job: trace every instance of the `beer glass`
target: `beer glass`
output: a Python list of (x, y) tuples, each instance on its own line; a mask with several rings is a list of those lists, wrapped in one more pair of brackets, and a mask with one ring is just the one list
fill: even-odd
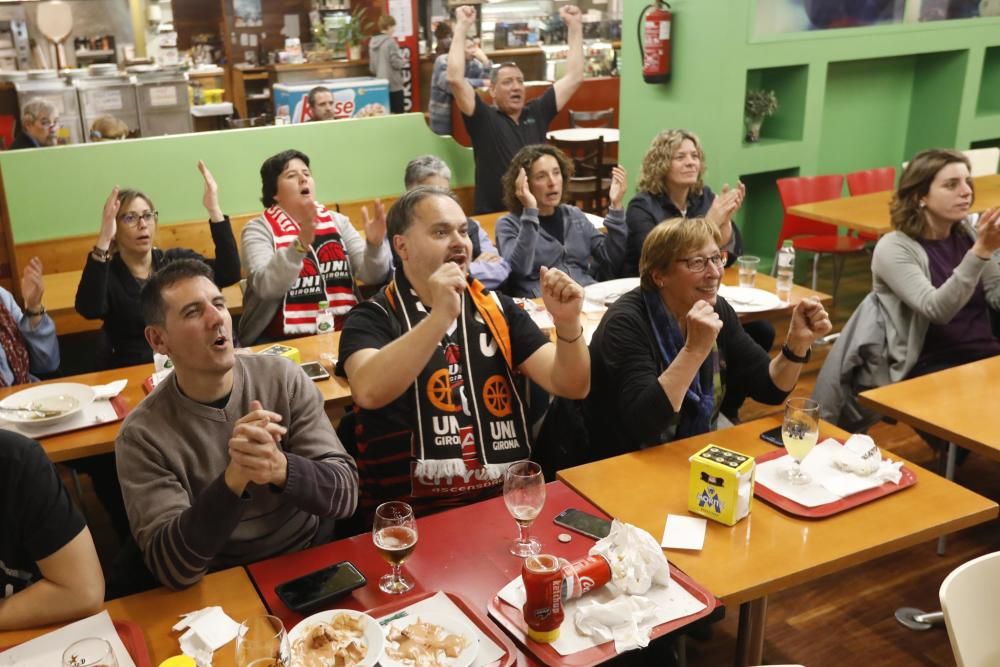
[(402, 563), (414, 552), (418, 537), (417, 527), (412, 508), (406, 502), (393, 501), (380, 504), (376, 510), (373, 526), (373, 541), (380, 554), (390, 565), (392, 569), (391, 573), (380, 578), (379, 589), (387, 594), (401, 594), (411, 589), (414, 584), (403, 577), (400, 571)]
[(503, 493), (505, 504), (518, 525), (519, 537), (511, 544), (511, 553), (520, 557), (536, 555), (541, 551), (541, 543), (535, 538), (529, 535), (530, 526), (537, 517), (544, 505), (546, 494), (545, 484), (541, 468), (537, 463), (530, 461), (521, 461), (510, 465), (505, 473)]
[(274, 616), (260, 615), (248, 618), (242, 622), (238, 630), (235, 645), (237, 667), (287, 667), (290, 663), (289, 645), (285, 629), (281, 620)]
[(110, 643), (104, 639), (93, 637), (78, 640), (69, 646), (62, 655), (62, 667), (118, 667), (118, 663)]
[(784, 417), (782, 428), (782, 440), (788, 454), (793, 460), (793, 467), (785, 472), (786, 479), (794, 484), (801, 485), (809, 483), (812, 479), (801, 470), (801, 461), (806, 457), (818, 441), (818, 404), (812, 399), (797, 397), (789, 399), (785, 404)]

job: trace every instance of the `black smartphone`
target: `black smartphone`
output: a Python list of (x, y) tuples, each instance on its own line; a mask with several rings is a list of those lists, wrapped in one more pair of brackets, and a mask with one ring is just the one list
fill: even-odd
[(367, 581), (363, 574), (350, 562), (343, 561), (279, 585), (275, 587), (276, 594), (289, 609), (304, 614), (319, 610), (327, 603), (353, 590), (366, 585)]
[(766, 442), (780, 447), (784, 447), (781, 432), (783, 427), (779, 426), (765, 431), (760, 434), (761, 439)]
[(574, 508), (568, 508), (557, 515), (554, 519), (554, 523), (595, 539), (602, 539), (609, 534), (611, 527), (611, 521), (582, 511)]
[(329, 374), (319, 362), (308, 362), (300, 364), (300, 365), (308, 377), (313, 380), (316, 381), (327, 379), (331, 376)]

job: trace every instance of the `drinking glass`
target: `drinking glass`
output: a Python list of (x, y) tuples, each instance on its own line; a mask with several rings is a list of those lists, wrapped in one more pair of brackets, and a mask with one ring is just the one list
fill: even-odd
[(801, 462), (814, 447), (818, 439), (819, 406), (816, 402), (807, 398), (798, 397), (789, 399), (785, 405), (782, 429), (782, 439), (788, 454), (793, 460), (793, 467), (785, 472), (786, 479), (793, 484), (800, 485), (809, 483), (812, 479), (801, 470)]
[(518, 524), (519, 536), (511, 545), (511, 553), (520, 557), (536, 555), (541, 552), (541, 543), (535, 538), (529, 536), (529, 528), (544, 506), (546, 491), (541, 468), (539, 464), (529, 461), (521, 461), (511, 465), (505, 472), (503, 494), (506, 507)]
[(739, 287), (744, 288), (752, 288), (755, 284), (755, 278), (760, 261), (760, 257), (745, 255), (737, 259), (738, 267)]
[(418, 538), (417, 526), (411, 506), (404, 502), (392, 501), (380, 504), (376, 510), (373, 526), (373, 541), (380, 554), (392, 567), (391, 573), (383, 576), (379, 582), (380, 591), (390, 594), (401, 594), (408, 591), (414, 586), (413, 582), (406, 579), (401, 575), (401, 565), (414, 551)]
[(290, 656), (288, 639), (282, 621), (275, 616), (261, 615), (247, 618), (239, 627), (236, 639), (236, 667), (285, 667), (290, 664)]
[(119, 667), (111, 644), (102, 638), (84, 638), (73, 643), (65, 650), (62, 656), (62, 667)]

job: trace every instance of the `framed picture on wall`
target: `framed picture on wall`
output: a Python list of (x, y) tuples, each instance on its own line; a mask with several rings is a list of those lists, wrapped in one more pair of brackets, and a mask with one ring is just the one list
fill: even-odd
[(233, 0), (234, 20), (236, 27), (258, 27), (262, 25), (262, 15), (261, 0)]
[(855, 0), (756, 0), (754, 20), (754, 37), (767, 37), (773, 35), (842, 28), (902, 23), (904, 19), (906, 0), (868, 0), (862, 3)]

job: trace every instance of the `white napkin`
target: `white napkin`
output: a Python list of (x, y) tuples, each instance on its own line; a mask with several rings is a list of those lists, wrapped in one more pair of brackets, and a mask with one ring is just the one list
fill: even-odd
[(646, 593), (654, 583), (665, 586), (670, 582), (669, 565), (660, 545), (648, 532), (630, 524), (614, 520), (608, 536), (598, 541), (589, 551), (590, 555), (602, 555), (609, 561), (612, 573), (612, 582), (621, 592), (632, 595), (641, 595)]
[(871, 437), (865, 434), (852, 434), (836, 454), (833, 459), (835, 465), (842, 470), (855, 473), (862, 476), (870, 475), (878, 471), (882, 459), (880, 451)]
[(66, 625), (59, 629), (32, 639), (6, 651), (0, 653), (0, 665), (23, 667), (48, 667), (61, 664), (62, 654), (65, 649), (76, 641), (93, 636), (107, 640), (113, 648), (119, 667), (136, 667), (121, 640), (106, 609), (93, 616)]
[(592, 599), (585, 599), (580, 602), (574, 615), (574, 621), (579, 632), (595, 638), (599, 644), (614, 639), (616, 653), (647, 646), (650, 640), (651, 631), (656, 624), (657, 604), (646, 597), (636, 596), (620, 596), (607, 603), (599, 603)]
[(126, 379), (122, 379), (103, 385), (91, 386), (95, 394), (95, 400), (109, 400), (115, 398), (127, 386), (128, 380)]
[(220, 606), (211, 606), (183, 615), (181, 620), (172, 627), (174, 631), (188, 630), (178, 639), (183, 654), (193, 657), (198, 663), (211, 665), (212, 653), (237, 637), (239, 624), (226, 614)]

